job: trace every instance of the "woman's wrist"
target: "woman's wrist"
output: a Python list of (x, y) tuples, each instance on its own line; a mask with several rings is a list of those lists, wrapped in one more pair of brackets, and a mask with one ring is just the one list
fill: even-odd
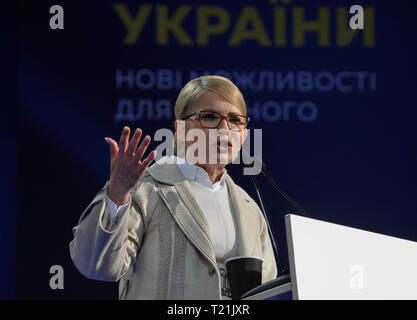
[(128, 192), (122, 192), (114, 190), (112, 186), (110, 184), (107, 190), (107, 195), (117, 206), (118, 207), (122, 205), (127, 203), (129, 201), (130, 193)]

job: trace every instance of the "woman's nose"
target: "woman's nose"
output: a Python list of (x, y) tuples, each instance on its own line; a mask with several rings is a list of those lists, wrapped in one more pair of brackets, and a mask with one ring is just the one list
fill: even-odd
[(218, 129), (228, 129), (229, 131), (229, 126), (227, 121), (226, 119), (222, 119), (219, 124), (218, 127)]

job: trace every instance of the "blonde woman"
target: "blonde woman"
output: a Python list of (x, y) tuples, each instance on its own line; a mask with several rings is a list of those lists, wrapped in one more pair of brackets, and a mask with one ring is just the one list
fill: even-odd
[[(88, 278), (107, 281), (119, 281), (119, 299), (231, 299), (224, 264), (226, 259), (237, 256), (256, 256), (263, 259), (262, 283), (273, 279), (278, 275), (275, 260), (265, 221), (257, 204), (242, 188), (235, 184), (225, 168), (226, 164), (232, 162), (247, 135), (246, 105), (240, 90), (227, 78), (209, 75), (190, 80), (180, 92), (175, 105), (175, 154), (163, 157), (150, 166), (156, 155), (155, 150), (142, 160), (150, 141), (149, 135), (138, 145), (143, 132), (137, 128), (130, 139), (130, 128), (124, 127), (119, 143), (110, 138), (105, 138), (110, 147), (111, 159), (110, 178), (84, 211), (77, 226), (73, 228), (74, 238), (70, 244), (70, 251), (73, 262), (80, 272)], [(204, 133), (204, 139), (199, 141), (184, 139), (192, 130)], [(214, 140), (208, 138), (214, 129), (217, 133)], [(193, 148), (193, 142), (200, 146), (192, 152), (186, 152)]]

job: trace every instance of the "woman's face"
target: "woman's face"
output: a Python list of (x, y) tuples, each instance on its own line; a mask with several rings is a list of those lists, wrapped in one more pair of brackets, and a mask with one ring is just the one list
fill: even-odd
[[(207, 164), (226, 164), (230, 163), (236, 158), (247, 135), (247, 130), (245, 127), (241, 132), (232, 131), (225, 119), (221, 120), (217, 128), (208, 128), (202, 127), (197, 115), (196, 119), (190, 118), (183, 122), (184, 128), (176, 121), (176, 127), (178, 139), (182, 141), (181, 137), (186, 137), (185, 145), (186, 159), (192, 163)], [(220, 94), (208, 91), (201, 95), (191, 110), (185, 116), (200, 110), (215, 112), (223, 116), (238, 115), (243, 115), (241, 111), (234, 105), (225, 100)], [(182, 142), (178, 141), (178, 144)]]

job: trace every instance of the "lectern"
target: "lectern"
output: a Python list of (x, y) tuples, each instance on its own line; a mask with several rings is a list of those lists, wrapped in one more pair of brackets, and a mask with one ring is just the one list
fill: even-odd
[(346, 299), (417, 299), (417, 242), (410, 241), (385, 235), (291, 214), (285, 216), (285, 221), (290, 269), (290, 276), (282, 277), (254, 289), (244, 295), (242, 299), (265, 299), (291, 290), (293, 299), (323, 299), (327, 300)]

